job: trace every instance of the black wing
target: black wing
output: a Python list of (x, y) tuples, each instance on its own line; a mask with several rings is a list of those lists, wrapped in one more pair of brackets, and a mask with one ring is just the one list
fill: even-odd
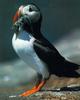
[(63, 76), (65, 74), (66, 76), (70, 76), (66, 74), (71, 73), (72, 76), (74, 74), (74, 70), (78, 69), (78, 67), (79, 65), (72, 63), (64, 59), (66, 58), (62, 57), (55, 47), (47, 40), (45, 38), (43, 39), (41, 41), (35, 40), (34, 42), (34, 46), (33, 44), (34, 49), (36, 52), (36, 53), (41, 60), (46, 63), (49, 70), (51, 74), (56, 74), (60, 76)]

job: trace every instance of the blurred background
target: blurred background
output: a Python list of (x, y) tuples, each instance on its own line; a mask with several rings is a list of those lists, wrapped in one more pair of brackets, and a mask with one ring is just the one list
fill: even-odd
[[(13, 86), (20, 84), (25, 84), (26, 78), (31, 79), (30, 72), (33, 73), (33, 77), (36, 76), (36, 72), (31, 69), (26, 67), (27, 66), (24, 62), (20, 60), (14, 51), (12, 47), (12, 38), (13, 34), (12, 25), (13, 25), (12, 20), (15, 13), (16, 12), (20, 5), (25, 5), (28, 3), (34, 3), (39, 6), (43, 15), (42, 27), (41, 29), (44, 36), (52, 43), (53, 43), (60, 53), (67, 59), (72, 61), (73, 62), (80, 64), (80, 0), (5, 0), (0, 0), (0, 87), (4, 87)], [(27, 74), (26, 70), (29, 70)], [(34, 77), (33, 79), (35, 80)], [(23, 73), (25, 74), (22, 74)]]

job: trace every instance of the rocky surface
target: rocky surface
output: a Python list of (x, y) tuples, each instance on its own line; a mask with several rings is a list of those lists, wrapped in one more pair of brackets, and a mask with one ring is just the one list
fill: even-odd
[[(31, 72), (35, 77), (36, 73), (26, 67), (27, 65), (23, 62), (20, 60), (16, 60), (8, 63), (0, 64), (1, 68), (0, 66), (0, 100), (80, 100), (80, 77), (76, 78), (77, 77), (58, 77), (54, 75), (52, 75), (48, 81), (47, 81), (45, 85), (42, 89), (42, 90), (28, 97), (20, 97), (17, 95), (21, 93), (26, 90), (27, 90), (32, 87), (30, 83), (27, 84), (27, 78), (30, 78), (31, 76)], [(27, 69), (29, 73), (26, 73)], [(32, 83), (33, 83), (36, 81), (34, 80)]]
[(72, 93), (66, 92), (68, 93), (64, 93), (58, 92), (60, 93), (54, 92), (38, 92), (40, 93), (36, 93), (36, 94), (29, 97), (14, 97), (2, 96), (1, 95), (0, 100), (80, 100), (80, 93)]
[(0, 91), (0, 100), (80, 100), (80, 78), (69, 78), (63, 77), (65, 78), (59, 78), (54, 76), (50, 76), (52, 77), (50, 78), (42, 89), (42, 90), (28, 97), (22, 97), (16, 96), (15, 98), (15, 96), (19, 90), (20, 91), (21, 89), (25, 90), (26, 86), (21, 86), (17, 88), (1, 88)]

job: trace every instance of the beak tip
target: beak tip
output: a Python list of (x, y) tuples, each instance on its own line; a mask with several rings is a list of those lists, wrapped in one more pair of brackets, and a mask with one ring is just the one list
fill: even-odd
[(22, 4), (19, 8), (19, 10), (21, 13), (24, 7)]

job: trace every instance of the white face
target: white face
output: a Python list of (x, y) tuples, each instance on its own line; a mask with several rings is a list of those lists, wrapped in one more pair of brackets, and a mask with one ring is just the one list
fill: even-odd
[(38, 21), (40, 18), (40, 11), (37, 9), (38, 8), (33, 5), (28, 5), (24, 7), (23, 8), (21, 12), (22, 15), (28, 15), (28, 16), (33, 23)]

